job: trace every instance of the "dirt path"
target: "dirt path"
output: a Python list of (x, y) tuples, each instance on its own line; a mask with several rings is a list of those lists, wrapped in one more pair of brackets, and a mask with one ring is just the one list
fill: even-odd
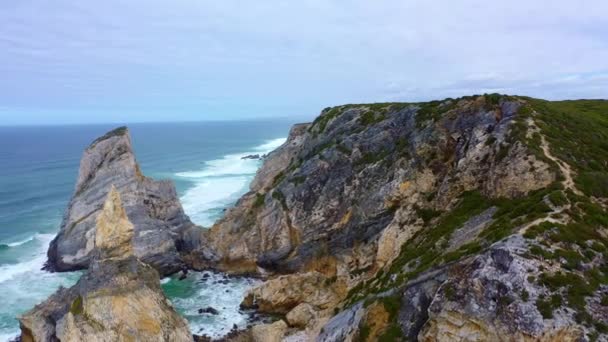
[[(527, 122), (529, 127), (527, 134), (528, 137), (535, 133), (539, 133), (541, 138), (541, 148), (545, 156), (557, 164), (564, 178), (562, 182), (565, 189), (569, 189), (578, 195), (583, 195), (581, 191), (576, 188), (573, 178), (573, 172), (569, 164), (566, 163), (553, 155), (550, 150), (549, 145), (546, 140), (545, 136), (540, 133), (540, 130), (531, 117)], [(551, 204), (552, 211), (547, 214), (547, 216), (540, 218), (526, 224), (519, 229), (519, 234), (523, 234), (531, 227), (544, 222), (549, 222), (559, 224), (567, 224), (567, 218), (555, 218), (554, 216), (562, 213), (562, 212), (570, 207), (570, 204), (562, 207), (555, 207)]]
[(530, 137), (534, 133), (539, 133), (541, 140), (541, 148), (545, 156), (549, 159), (555, 162), (558, 166), (565, 179), (562, 183), (566, 189), (572, 190), (575, 194), (579, 195), (583, 195), (582, 192), (577, 189), (573, 180), (573, 172), (569, 164), (566, 163), (561, 160), (553, 155), (550, 151), (549, 145), (546, 140), (545, 136), (540, 133), (539, 127), (535, 124), (534, 120), (530, 118), (527, 123), (528, 123), (529, 129), (526, 136)]

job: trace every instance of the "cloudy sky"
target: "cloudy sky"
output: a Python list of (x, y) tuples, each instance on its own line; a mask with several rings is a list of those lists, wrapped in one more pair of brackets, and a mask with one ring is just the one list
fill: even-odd
[(297, 1), (175, 0), (84, 1), (70, 0), (0, 1), (0, 124), (206, 120), (293, 116), (313, 117), (324, 107), (337, 104), (388, 101), (416, 101), (488, 92), (520, 94), (551, 99), (580, 98), (608, 98), (608, 0), (520, 0), (498, 1), (476, 0), (301, 0)]

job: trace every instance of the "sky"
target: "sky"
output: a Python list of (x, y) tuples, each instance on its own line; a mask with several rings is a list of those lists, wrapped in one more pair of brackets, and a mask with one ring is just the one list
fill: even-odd
[(493, 92), (533, 96), (549, 99), (608, 98), (608, 0), (511, 0), (507, 1), (449, 0), (284, 0), (239, 1), (235, 0), (109, 0), (99, 1), (55, 0), (0, 1), (0, 125), (248, 119), (297, 116), (313, 118), (325, 107), (339, 104), (393, 101), (419, 101)]

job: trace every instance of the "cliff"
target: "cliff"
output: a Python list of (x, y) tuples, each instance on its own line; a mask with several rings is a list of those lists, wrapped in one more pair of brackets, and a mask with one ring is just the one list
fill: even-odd
[[(114, 131), (96, 141), (85, 152), (77, 189), (50, 255), (54, 265), (76, 268), (89, 265), (89, 271), (73, 289), (61, 290), (22, 318), (23, 336), (79, 336), (104, 330), (86, 318), (125, 306), (92, 305), (99, 294), (118, 296), (133, 292), (134, 307), (155, 315), (132, 328), (149, 335), (151, 330), (175, 341), (185, 336), (180, 322), (158, 294), (158, 273), (136, 259), (137, 255), (161, 270), (171, 270), (183, 263), (195, 269), (212, 267), (235, 273), (256, 273), (267, 280), (249, 291), (242, 304), (282, 318), (271, 324), (259, 324), (227, 338), (236, 341), (608, 341), (608, 144), (608, 101), (572, 101), (552, 102), (523, 97), (492, 94), (420, 103), (392, 103), (347, 105), (325, 109), (313, 123), (294, 125), (285, 144), (266, 157), (249, 190), (210, 230), (199, 230), (186, 219), (174, 193), (149, 197), (148, 184), (157, 184), (140, 175), (124, 130)], [(109, 178), (120, 182), (117, 191), (127, 198), (124, 211), (108, 203), (101, 214), (100, 197)], [(118, 314), (103, 327), (119, 335), (126, 316)], [(98, 233), (90, 229), (85, 209), (94, 210)], [(159, 319), (170, 323), (146, 329)], [(134, 245), (127, 244), (132, 229)]]
[(122, 197), (127, 216), (134, 226), (134, 235), (133, 246), (135, 255), (158, 270), (162, 274), (170, 274), (182, 268), (183, 264), (179, 250), (181, 236), (194, 227), (184, 212), (178, 199), (174, 185), (169, 181), (155, 181), (143, 175), (135, 158), (127, 128), (120, 127), (95, 140), (83, 153), (74, 193), (65, 212), (59, 233), (49, 246), (47, 268), (56, 271), (67, 271), (88, 268), (94, 253), (95, 224), (112, 183)]
[(313, 123), (294, 126), (286, 143), (268, 156), (247, 192), (205, 236), (214, 252), (211, 260), (199, 255), (192, 260), (234, 272), (253, 272), (271, 277), (267, 282), (251, 290), (243, 304), (271, 313), (285, 314), (291, 329), (282, 333), (289, 339), (329, 341), (360, 340), (438, 340), (463, 341), (484, 340), (561, 341), (587, 339), (607, 340), (608, 316), (605, 305), (608, 291), (607, 246), (608, 148), (598, 141), (608, 138), (608, 106), (605, 101), (550, 102), (528, 98), (495, 94), (421, 103), (398, 103), (347, 105), (325, 109)]
[(134, 228), (122, 206), (118, 191), (112, 185), (102, 210), (98, 215), (96, 229), (94, 233), (95, 254), (92, 259), (88, 270), (72, 288), (59, 290), (43, 303), (26, 313), (20, 318), (21, 330), (21, 341), (169, 341), (193, 341), (186, 321), (173, 309), (160, 288), (159, 274), (151, 267), (143, 263), (135, 256), (132, 241), (134, 237)]

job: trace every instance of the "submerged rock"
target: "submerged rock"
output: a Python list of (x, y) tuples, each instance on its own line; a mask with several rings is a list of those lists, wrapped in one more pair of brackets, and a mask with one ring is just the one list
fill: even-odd
[(183, 235), (196, 228), (185, 214), (179, 201), (174, 185), (169, 181), (155, 181), (143, 175), (136, 161), (131, 144), (129, 132), (125, 126), (110, 132), (94, 141), (84, 152), (81, 160), (79, 173), (74, 193), (65, 212), (59, 233), (49, 247), (47, 269), (55, 271), (68, 271), (87, 268), (92, 260), (95, 248), (95, 223), (100, 213), (104, 201), (112, 183), (121, 195), (128, 218), (133, 224), (134, 235), (132, 247), (135, 255), (158, 270), (163, 275), (178, 271), (183, 265), (179, 249), (188, 247), (182, 241)]
[(193, 341), (186, 321), (173, 308), (161, 290), (158, 271), (142, 262), (135, 256), (131, 241), (134, 234), (133, 226), (126, 217), (126, 213), (121, 204), (118, 192), (112, 186), (102, 211), (98, 216), (95, 237), (96, 254), (91, 262), (88, 270), (74, 286), (68, 289), (62, 288), (45, 301), (20, 317), (21, 341)]

